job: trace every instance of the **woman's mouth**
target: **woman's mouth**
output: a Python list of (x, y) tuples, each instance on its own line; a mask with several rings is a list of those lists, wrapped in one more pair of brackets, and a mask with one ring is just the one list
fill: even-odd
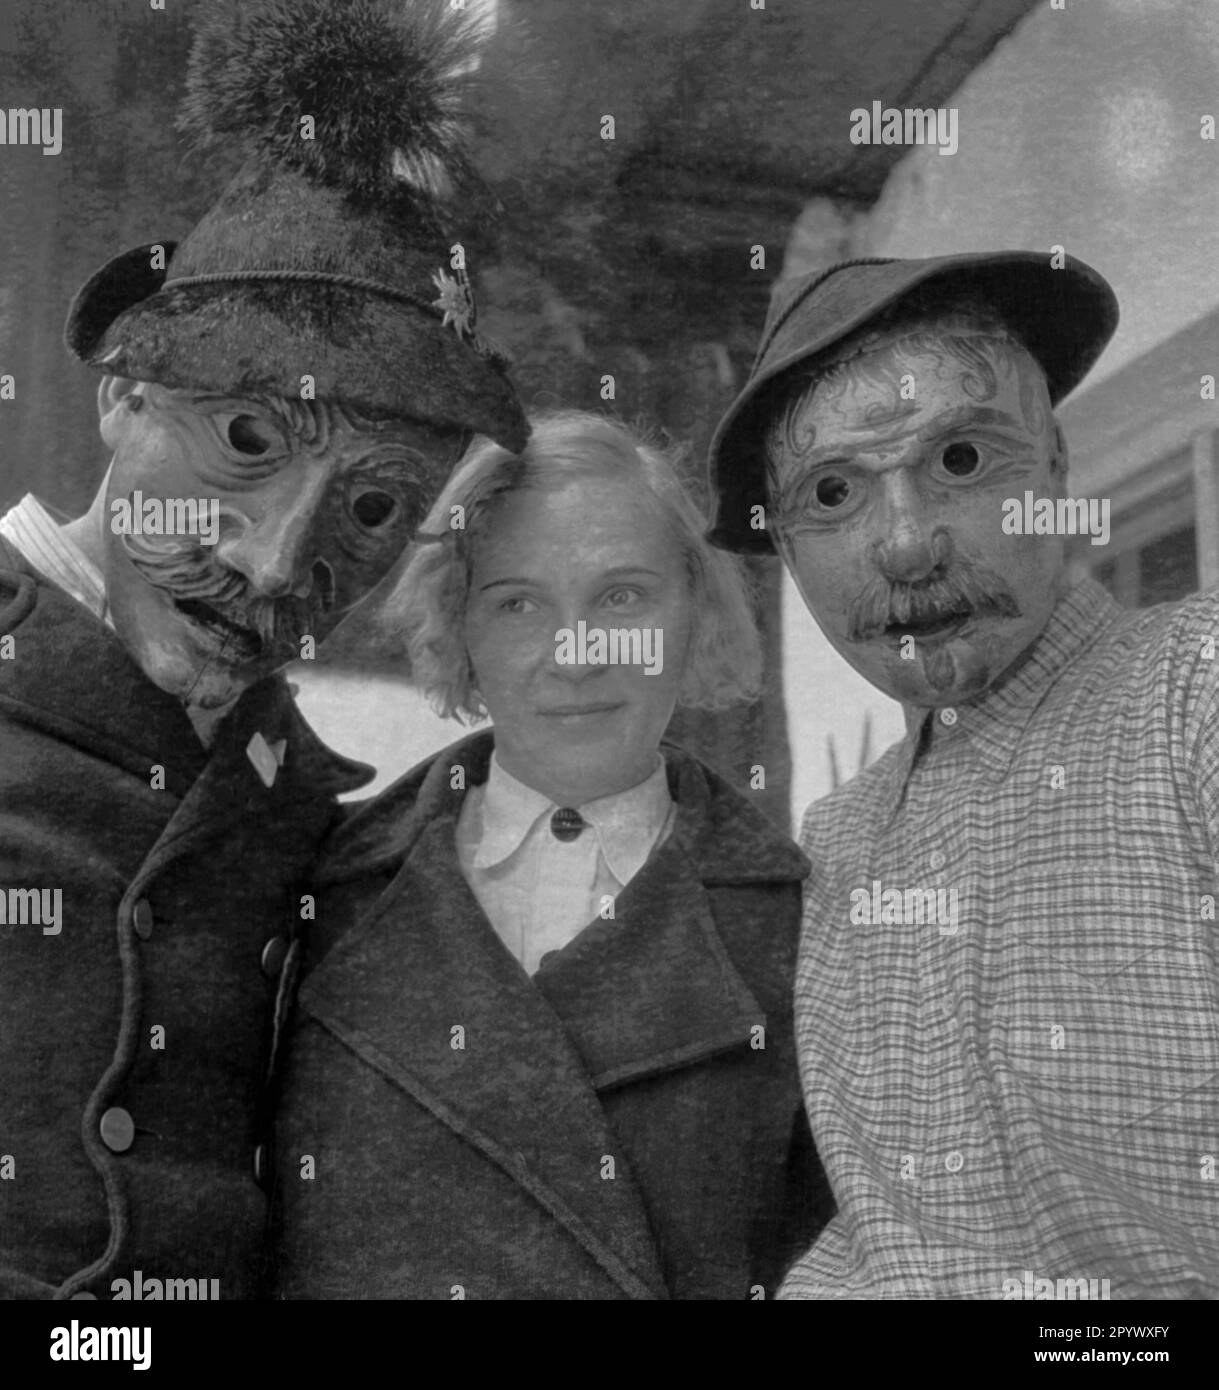
[(542, 708), (538, 711), (543, 717), (563, 719), (577, 719), (609, 713), (622, 707), (620, 702), (592, 702), (583, 704), (565, 704)]

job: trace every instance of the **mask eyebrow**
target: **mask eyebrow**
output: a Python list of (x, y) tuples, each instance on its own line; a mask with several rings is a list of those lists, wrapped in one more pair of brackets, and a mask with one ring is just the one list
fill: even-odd
[(960, 406), (943, 412), (935, 417), (916, 432), (916, 439), (926, 442), (948, 432), (967, 426), (993, 426), (1012, 431), (1026, 432), (1026, 428), (1021, 421), (1007, 412), (979, 406)]

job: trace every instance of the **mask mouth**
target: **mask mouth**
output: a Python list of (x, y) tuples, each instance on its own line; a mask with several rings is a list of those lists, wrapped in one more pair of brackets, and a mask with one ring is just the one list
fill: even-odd
[(890, 621), (884, 628), (883, 637), (890, 642), (898, 645), (905, 637), (913, 637), (918, 641), (949, 640), (960, 632), (974, 615), (972, 607), (943, 613), (932, 612), (911, 618), (904, 622)]
[(265, 654), (265, 643), (257, 631), (230, 618), (208, 604), (195, 599), (173, 598), (173, 605), (194, 627), (202, 629), (208, 636), (225, 647), (230, 655), (242, 664), (254, 661)]
[(924, 580), (912, 582), (891, 581), (878, 573), (852, 601), (847, 614), (847, 639), (854, 642), (879, 640), (895, 645), (908, 636), (923, 642), (943, 642), (955, 636), (972, 621), (985, 618), (1012, 618), (1020, 616), (1020, 608), (1001, 576), (973, 563), (956, 562), (951, 569), (941, 567)]
[(334, 601), (334, 578), (327, 565), (315, 565), (313, 590), (308, 598), (294, 597), (265, 598), (254, 592), (242, 575), (215, 564), (204, 548), (144, 537), (123, 536), (124, 549), (137, 572), (209, 646), (216, 648), (219, 657), (239, 666), (275, 658), (291, 661), (299, 652), (301, 635), (312, 632)]

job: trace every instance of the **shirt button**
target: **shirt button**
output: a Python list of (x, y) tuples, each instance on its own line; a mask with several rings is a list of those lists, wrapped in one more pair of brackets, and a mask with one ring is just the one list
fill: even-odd
[(942, 724), (946, 727), (952, 727), (957, 723), (958, 717), (956, 710), (951, 707), (947, 707), (940, 710), (939, 717)]
[(932, 870), (937, 871), (941, 870), (945, 867), (946, 861), (946, 857), (944, 853), (939, 850), (933, 850), (929, 857), (929, 865)]
[(143, 940), (148, 941), (152, 935), (154, 922), (151, 904), (145, 899), (140, 899), (135, 905), (133, 912), (133, 922), (136, 933)]
[(105, 1111), (100, 1121), (99, 1128), (101, 1137), (106, 1146), (113, 1152), (120, 1153), (127, 1151), (134, 1141), (135, 1127), (131, 1116), (124, 1108), (113, 1107)]
[(284, 936), (274, 936), (266, 942), (261, 955), (261, 967), (263, 974), (269, 978), (275, 978), (281, 973), (288, 950), (288, 942)]

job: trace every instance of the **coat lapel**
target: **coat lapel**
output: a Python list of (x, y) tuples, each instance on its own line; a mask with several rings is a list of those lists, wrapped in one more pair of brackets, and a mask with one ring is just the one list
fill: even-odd
[(546, 959), (534, 979), (565, 1024), (597, 1088), (605, 1089), (696, 1062), (755, 1040), (754, 1028), (767, 1023), (764, 1013), (730, 959), (713, 917), (708, 888), (714, 885), (801, 881), (809, 869), (797, 847), (692, 757), (673, 745), (664, 748), (671, 795), (679, 808), (674, 832), (616, 899), (613, 920), (596, 921), (567, 946)]
[[(185, 853), (197, 853), (204, 842), (221, 834), (232, 837), (239, 832), (246, 854), (256, 859), (261, 853), (274, 861), (291, 860), (296, 842), (307, 842), (311, 848), (334, 814), (332, 796), (365, 785), (375, 774), (371, 768), (338, 755), (321, 743), (300, 715), (280, 675), (249, 689), (221, 724), (208, 759), (145, 860), (141, 877), (151, 876)], [(283, 763), (271, 786), (266, 786), (247, 754), (248, 745), (255, 732), (269, 745), (284, 742)]]
[[(441, 754), (432, 765), (412, 812), (397, 824), (397, 838), (408, 845), (403, 866), (367, 917), (330, 952), (301, 989), (300, 1004), (361, 1058), (488, 1157), (531, 1194), (630, 1296), (645, 1299), (668, 1297), (642, 1201), (579, 1056), (558, 1016), (495, 934), (460, 872), (454, 830), (462, 796), (448, 791), (450, 755)], [(604, 1157), (615, 1158), (613, 1180), (601, 1176)]]
[(566, 947), (548, 958), (533, 978), (565, 1024), (596, 1088), (601, 1089), (694, 1063), (750, 1040), (752, 1027), (766, 1022), (763, 1012), (730, 961), (714, 925), (704, 888), (681, 845), (671, 837), (618, 897), (613, 920), (597, 920)]

